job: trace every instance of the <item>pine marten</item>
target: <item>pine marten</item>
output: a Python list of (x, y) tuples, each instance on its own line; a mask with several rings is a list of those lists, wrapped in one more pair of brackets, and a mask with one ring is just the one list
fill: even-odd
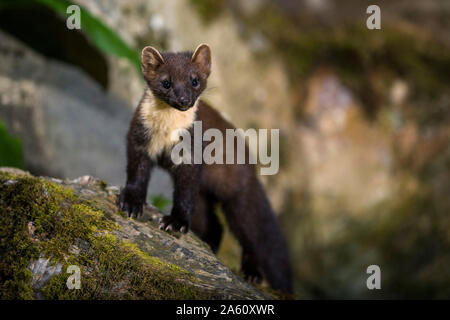
[(163, 218), (160, 227), (167, 230), (186, 232), (190, 229), (209, 245), (214, 253), (218, 250), (222, 234), (222, 227), (215, 213), (215, 205), (220, 204), (230, 228), (239, 241), (242, 248), (242, 270), (247, 280), (260, 282), (263, 274), (273, 288), (286, 293), (292, 293), (290, 262), (286, 243), (262, 185), (257, 178), (255, 165), (249, 164), (174, 164), (170, 156), (175, 143), (171, 136), (173, 130), (186, 129), (194, 136), (193, 121), (201, 121), (203, 129), (215, 128), (223, 132), (228, 128), (234, 129), (233, 125), (227, 121), (215, 110), (199, 98), (207, 85), (207, 80), (211, 70), (211, 52), (208, 45), (200, 44), (194, 52), (162, 53), (149, 45), (142, 50), (142, 68), (143, 76), (148, 86), (133, 116), (127, 138), (127, 183), (120, 195), (120, 208), (131, 216), (141, 214), (146, 200), (147, 188), (153, 166), (158, 165), (169, 172), (174, 182), (173, 207), (170, 215)]

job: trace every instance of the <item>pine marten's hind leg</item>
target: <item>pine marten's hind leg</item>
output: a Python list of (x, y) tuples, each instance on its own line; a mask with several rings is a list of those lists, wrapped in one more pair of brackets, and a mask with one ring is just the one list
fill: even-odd
[(241, 270), (242, 270), (245, 279), (250, 282), (259, 283), (262, 281), (261, 263), (258, 258), (257, 254), (257, 250), (264, 249), (259, 247), (261, 244), (258, 239), (263, 236), (258, 229), (258, 216), (254, 212), (255, 209), (247, 205), (249, 204), (244, 194), (242, 194), (225, 202), (222, 205), (229, 227), (238, 240), (242, 248)]
[(222, 235), (222, 226), (218, 219), (214, 209), (215, 202), (213, 198), (203, 193), (199, 193), (196, 200), (194, 211), (191, 222), (191, 227), (192, 231), (211, 247), (212, 251), (216, 253), (219, 247), (221, 241)]

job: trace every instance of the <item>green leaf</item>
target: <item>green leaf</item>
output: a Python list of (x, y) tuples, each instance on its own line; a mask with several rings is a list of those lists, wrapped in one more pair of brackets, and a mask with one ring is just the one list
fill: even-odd
[(0, 120), (0, 166), (5, 166), (21, 168), (23, 167), (23, 160), (22, 143), (20, 139), (16, 137), (9, 135), (7, 131), (6, 127)]

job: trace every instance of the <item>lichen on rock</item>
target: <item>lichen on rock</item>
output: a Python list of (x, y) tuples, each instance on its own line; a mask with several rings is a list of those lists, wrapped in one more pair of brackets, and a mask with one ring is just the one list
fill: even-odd
[[(2, 168), (0, 172), (0, 299), (200, 299), (204, 298), (229, 299), (263, 299), (269, 297), (243, 281), (227, 269), (201, 241), (191, 233), (186, 235), (170, 234), (158, 229), (157, 220), (161, 215), (155, 208), (146, 207), (142, 218), (136, 220), (128, 218), (116, 207), (118, 188), (109, 186), (101, 180), (85, 177), (71, 181), (66, 181), (34, 176), (21, 171)], [(68, 289), (67, 282), (71, 274), (66, 271), (70, 265), (78, 266), (80, 270), (80, 289)]]

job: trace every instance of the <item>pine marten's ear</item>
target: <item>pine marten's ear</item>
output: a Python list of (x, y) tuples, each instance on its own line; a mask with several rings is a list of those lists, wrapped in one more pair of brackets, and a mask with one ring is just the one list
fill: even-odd
[(158, 67), (163, 64), (164, 64), (164, 60), (162, 56), (157, 49), (154, 48), (150, 46), (146, 46), (142, 51), (142, 72), (145, 74), (151, 73), (155, 72)]
[(210, 73), (211, 69), (211, 52), (210, 47), (206, 44), (200, 44), (196, 49), (193, 54), (191, 60), (194, 63), (200, 68), (201, 72), (202, 72), (208, 77)]

